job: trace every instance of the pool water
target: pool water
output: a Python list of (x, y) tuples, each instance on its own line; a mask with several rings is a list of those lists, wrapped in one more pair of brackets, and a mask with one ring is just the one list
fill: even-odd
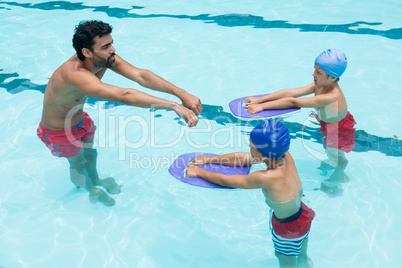
[[(86, 1), (18, 2), (0, 1), (0, 106), (1, 122), (0, 171), (3, 176), (0, 192), (0, 267), (278, 267), (269, 230), (269, 210), (265, 203), (261, 190), (219, 190), (195, 187), (174, 179), (167, 170), (178, 155), (190, 152), (227, 153), (235, 151), (248, 151), (248, 133), (258, 122), (238, 120), (231, 115), (228, 104), (232, 99), (306, 85), (312, 82), (314, 58), (326, 48), (339, 48), (348, 56), (348, 67), (340, 82), (347, 99), (349, 109), (356, 121), (356, 146), (347, 156), (346, 180), (333, 180), (332, 172), (317, 169), (325, 155), (317, 122), (309, 116), (311, 109), (304, 109), (283, 119), (292, 136), (291, 150), (304, 186), (304, 202), (316, 212), (309, 238), (308, 253), (316, 267), (400, 267), (399, 245), (402, 240), (401, 223), (401, 133), (400, 114), (402, 110), (399, 71), (402, 65), (402, 22), (400, 14), (402, 3), (396, 0), (376, 2), (342, 0), (332, 3), (309, 1), (224, 1), (204, 0), (193, 2), (152, 0), (148, 1)], [(90, 98), (85, 108), (96, 124), (95, 146), (98, 151), (98, 171), (102, 177), (112, 176), (123, 185), (122, 193), (113, 196), (118, 203), (111, 208), (89, 202), (87, 191), (76, 190), (70, 181), (67, 161), (52, 156), (36, 135), (36, 129), (41, 117), (43, 94), (47, 81), (55, 69), (74, 54), (71, 41), (75, 24), (86, 19), (100, 19), (113, 25), (114, 46), (118, 54), (137, 67), (149, 69), (169, 81), (201, 98), (204, 108), (198, 126), (190, 129), (172, 111), (137, 108)], [(108, 71), (103, 80), (111, 84), (139, 89), (156, 96), (176, 101), (175, 97), (147, 89)]]

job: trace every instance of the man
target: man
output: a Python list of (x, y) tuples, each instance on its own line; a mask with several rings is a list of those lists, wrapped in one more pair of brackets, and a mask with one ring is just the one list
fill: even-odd
[[(137, 68), (125, 61), (115, 53), (111, 33), (112, 29), (109, 24), (98, 21), (83, 21), (76, 27), (73, 39), (73, 45), (77, 53), (55, 71), (48, 82), (44, 96), (42, 119), (37, 131), (39, 137), (51, 151), (53, 155), (67, 158), (70, 164), (70, 179), (79, 188), (85, 187), (89, 192), (90, 201), (95, 202), (99, 201), (108, 206), (114, 205), (116, 201), (95, 185), (104, 186), (109, 193), (116, 194), (120, 192), (121, 186), (117, 184), (113, 178), (99, 179), (96, 167), (97, 152), (93, 147), (93, 136), (96, 128), (88, 114), (83, 111), (83, 107), (88, 96), (139, 107), (154, 107), (174, 110), (178, 115), (186, 121), (190, 128), (198, 124), (198, 116), (202, 109), (200, 100), (196, 97), (170, 83), (151, 72), (147, 70)], [(145, 87), (175, 95), (182, 101), (183, 105), (152, 96), (131, 88), (122, 88), (100, 82), (107, 68)]]

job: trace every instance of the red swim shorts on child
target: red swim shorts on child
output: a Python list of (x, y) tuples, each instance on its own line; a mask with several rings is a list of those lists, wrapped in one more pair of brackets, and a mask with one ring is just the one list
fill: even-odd
[(319, 122), (321, 126), (320, 131), (325, 137), (323, 142), (326, 147), (332, 148), (336, 148), (343, 151), (347, 153), (351, 151), (354, 147), (356, 142), (355, 135), (356, 130), (353, 125), (357, 124), (352, 116), (348, 110), (346, 117), (340, 121), (336, 123), (327, 123), (321, 120), (316, 115), (316, 118)]
[(83, 141), (89, 141), (93, 139), (96, 128), (93, 121), (87, 113), (83, 111), (83, 120), (78, 124), (71, 127), (59, 130), (49, 130), (45, 128), (40, 124), (37, 130), (37, 135), (42, 141), (51, 151), (54, 156), (70, 158), (76, 155), (80, 152), (83, 147)]
[(308, 238), (308, 237), (312, 222), (315, 216), (315, 212), (301, 201), (301, 206), (299, 211), (293, 215), (285, 219), (279, 219), (275, 217), (274, 213), (272, 214), (271, 223), (272, 229), (271, 227), (272, 238), (274, 245), (275, 251), (281, 254), (289, 256), (297, 256), (301, 254), (301, 250), (304, 240)]

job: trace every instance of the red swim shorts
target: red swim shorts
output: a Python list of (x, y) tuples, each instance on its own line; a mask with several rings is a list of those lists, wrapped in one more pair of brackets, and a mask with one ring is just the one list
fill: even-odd
[(301, 206), (299, 211), (293, 215), (285, 219), (279, 219), (275, 217), (274, 212), (271, 219), (271, 230), (272, 238), (274, 245), (275, 251), (281, 254), (289, 256), (297, 256), (301, 254), (301, 251), (304, 240), (308, 238), (308, 237), (312, 222), (315, 216), (315, 212), (307, 206), (302, 202)]
[(351, 151), (354, 147), (356, 142), (355, 135), (356, 129), (353, 127), (356, 123), (352, 115), (348, 111), (346, 117), (340, 121), (336, 123), (327, 123), (321, 120), (316, 115), (316, 117), (319, 122), (321, 126), (320, 131), (325, 137), (323, 142), (326, 147), (332, 148), (336, 148), (343, 151), (347, 153)]
[(277, 235), (283, 238), (289, 239), (293, 239), (302, 237), (308, 233), (310, 229), (312, 221), (315, 216), (315, 212), (310, 208), (301, 201), (301, 206), (300, 211), (286, 219), (277, 219), (273, 213), (272, 217), (271, 222), (273, 229)]
[(40, 123), (37, 129), (37, 135), (42, 141), (51, 151), (54, 156), (70, 158), (76, 155), (80, 152), (83, 147), (83, 141), (89, 141), (93, 139), (96, 128), (92, 120), (89, 115), (85, 112), (83, 112), (83, 120), (78, 124), (68, 128), (54, 131), (44, 128)]

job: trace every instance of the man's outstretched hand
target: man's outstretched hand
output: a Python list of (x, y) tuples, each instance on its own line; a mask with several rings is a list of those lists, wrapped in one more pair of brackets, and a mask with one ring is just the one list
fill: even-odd
[(180, 98), (184, 107), (186, 107), (194, 112), (195, 115), (197, 116), (201, 113), (202, 109), (202, 107), (201, 102), (199, 98), (187, 92), (185, 92)]
[(192, 127), (197, 125), (199, 119), (198, 118), (193, 111), (181, 105), (178, 104), (174, 106), (174, 110), (178, 116), (179, 116), (185, 120), (187, 124), (188, 127)]

